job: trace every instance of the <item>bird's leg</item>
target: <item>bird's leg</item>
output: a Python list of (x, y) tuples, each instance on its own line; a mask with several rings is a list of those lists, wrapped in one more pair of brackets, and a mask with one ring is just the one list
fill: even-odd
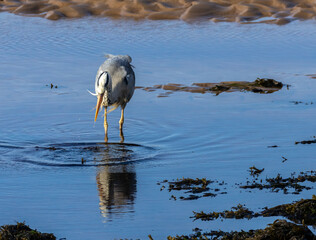
[(121, 117), (119, 122), (120, 126), (120, 130), (124, 129), (123, 128), (124, 118), (124, 108), (122, 108), (121, 113)]
[(124, 108), (122, 108), (121, 113), (121, 118), (119, 122), (120, 126), (120, 133), (121, 143), (125, 142), (124, 141), (123, 127), (124, 119)]
[(125, 141), (124, 136), (123, 129), (120, 129), (120, 136), (121, 140), (120, 143), (124, 143), (124, 139)]
[(104, 124), (105, 136), (105, 140), (104, 138), (105, 142), (108, 142), (108, 136), (107, 132), (108, 128), (107, 117), (107, 107), (104, 107)]

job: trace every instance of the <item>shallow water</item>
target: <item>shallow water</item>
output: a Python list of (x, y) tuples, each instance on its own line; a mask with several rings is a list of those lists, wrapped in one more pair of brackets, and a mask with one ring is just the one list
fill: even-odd
[[(156, 239), (163, 239), (168, 235), (191, 233), (193, 228), (198, 227), (204, 230), (233, 230), (263, 228), (277, 218), (260, 218), (252, 220), (230, 220), (207, 222), (191, 221), (192, 211), (221, 211), (241, 203), (255, 211), (263, 207), (286, 203), (303, 198), (310, 198), (315, 191), (304, 191), (299, 195), (272, 193), (266, 190), (249, 192), (236, 187), (235, 183), (246, 182), (249, 167), (265, 168), (262, 177), (272, 177), (280, 173), (286, 177), (292, 172), (315, 170), (314, 145), (294, 145), (295, 141), (312, 139), (315, 134), (316, 101), (315, 96), (316, 82), (305, 74), (315, 74), (316, 50), (316, 33), (315, 22), (296, 22), (283, 26), (261, 25), (243, 25), (223, 23), (188, 24), (178, 21), (112, 21), (107, 19), (89, 18), (53, 22), (42, 19), (21, 17), (4, 13), (0, 13), (0, 57), (0, 193), (0, 225), (25, 220), (27, 224), (41, 231), (54, 233), (58, 238), (77, 239), (104, 239), (135, 238), (146, 239), (149, 233)], [(177, 83), (189, 85), (195, 82), (252, 81), (259, 77), (272, 78), (292, 86), (271, 94), (263, 94), (244, 92), (223, 93), (217, 96), (212, 94), (174, 93), (168, 97), (158, 98), (159, 92), (136, 91), (126, 110), (124, 130), (125, 144), (120, 144), (118, 123), (120, 111), (114, 111), (108, 116), (110, 145), (101, 143), (104, 137), (102, 117), (94, 124), (94, 107), (97, 101), (85, 89), (93, 90), (96, 70), (104, 60), (103, 53), (129, 54), (133, 57), (137, 86), (152, 86), (156, 84)], [(166, 179), (171, 180), (184, 177), (205, 177), (212, 180), (225, 181), (227, 194), (192, 201), (170, 200), (171, 194), (182, 195), (161, 190), (157, 182)], [(302, 101), (304, 104), (295, 104), (290, 101)], [(282, 164), (282, 155), (288, 159)], [(279, 148), (266, 148), (277, 144)], [(51, 83), (59, 87), (51, 89)]]

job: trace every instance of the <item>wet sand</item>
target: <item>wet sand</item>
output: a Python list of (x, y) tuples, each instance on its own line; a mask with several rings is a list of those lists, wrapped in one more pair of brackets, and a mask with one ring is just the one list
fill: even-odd
[(100, 16), (114, 18), (125, 18), (138, 19), (165, 20), (180, 19), (186, 21), (191, 21), (204, 19), (216, 22), (230, 22), (251, 23), (256, 22), (275, 23), (281, 25), (286, 24), (294, 20), (298, 20), (314, 19), (316, 15), (316, 3), (312, 0), (239, 0), (235, 1), (225, 0), (133, 0), (126, 1), (116, 0), (108, 0), (104, 1), (98, 0), (34, 0), (30, 1), (26, 0), (0, 0), (0, 10), (7, 11), (17, 14), (42, 17), (52, 20), (57, 20), (61, 18), (79, 18), (85, 16)]
[[(266, 185), (280, 174), (283, 180), (293, 181), (291, 173), (296, 172), (295, 178), (315, 168), (315, 132), (316, 104), (304, 104), (315, 102), (316, 81), (305, 75), (315, 73), (316, 52), (316, 30), (313, 21), (293, 22), (282, 27), (270, 24), (243, 25), (232, 23), (211, 23), (187, 24), (180, 21), (115, 21), (92, 17), (73, 20), (48, 21), (41, 18), (28, 18), (3, 12), (0, 19), (4, 24), (0, 25), (0, 38), (2, 45), (0, 49), (0, 167), (0, 226), (24, 221), (41, 232), (53, 233), (57, 238), (80, 239), (147, 239), (150, 233), (155, 240), (178, 234), (190, 234), (196, 226), (204, 231), (221, 230), (227, 232), (254, 229), (263, 229), (280, 217), (260, 217), (252, 219), (217, 219), (211, 222), (192, 221), (193, 212), (221, 212), (240, 203), (255, 212), (260, 212), (265, 205), (269, 208), (311, 198), (315, 187), (313, 181), (296, 182), (305, 187), (296, 193), (295, 189), (273, 191), (260, 185)], [(103, 53), (130, 54), (133, 58), (137, 86), (167, 85), (172, 83), (190, 87), (194, 83), (204, 84), (237, 81), (253, 81), (258, 77), (275, 79), (291, 86), (268, 94), (234, 91), (217, 95), (174, 91), (172, 97), (156, 98), (161, 88), (152, 93), (138, 89), (125, 110), (124, 144), (120, 144), (119, 125), (120, 111), (114, 111), (108, 115), (110, 144), (103, 144), (104, 134), (102, 118), (94, 124), (95, 99), (86, 90), (93, 90), (96, 70), (104, 60)], [(173, 181), (184, 178), (205, 179), (214, 182), (194, 190), (203, 192), (197, 194), (183, 190), (169, 192), (168, 185), (161, 191), (162, 185), (156, 185), (166, 179)], [(259, 188), (239, 188), (251, 185), (254, 180)], [(204, 197), (185, 201), (191, 194)]]

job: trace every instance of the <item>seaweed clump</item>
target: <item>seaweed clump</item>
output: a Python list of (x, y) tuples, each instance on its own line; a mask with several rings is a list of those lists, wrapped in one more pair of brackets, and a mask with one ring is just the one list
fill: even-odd
[(282, 189), (285, 194), (289, 193), (288, 192), (288, 188), (291, 188), (295, 190), (292, 194), (298, 194), (303, 190), (309, 190), (312, 188), (310, 187), (299, 184), (300, 183), (307, 181), (314, 182), (316, 182), (316, 171), (310, 171), (306, 172), (301, 172), (301, 174), (296, 177), (292, 175), (292, 176), (288, 178), (284, 178), (279, 174), (274, 178), (266, 178), (266, 183), (260, 183), (256, 181), (251, 182), (253, 183), (247, 182), (247, 185), (243, 185), (239, 188), (246, 189), (269, 189), (273, 192), (277, 192)]
[[(55, 87), (55, 88), (59, 88), (58, 87), (57, 85), (54, 86), (51, 82), (50, 87), (51, 89)], [(45, 86), (50, 86), (48, 84)]]
[(237, 231), (230, 232), (216, 231), (212, 231), (207, 233), (197, 232), (193, 234), (189, 235), (183, 235), (174, 237), (170, 236), (167, 237), (168, 240), (230, 240), (246, 240), (244, 239), (253, 240), (280, 240), (284, 239), (301, 240), (315, 240), (316, 236), (305, 226), (303, 226), (288, 222), (284, 220), (277, 220), (264, 229), (237, 232)]
[(298, 144), (311, 144), (316, 143), (316, 139), (315, 136), (313, 140), (309, 140), (297, 141), (295, 142), (296, 146)]
[(313, 105), (313, 104), (312, 100), (309, 104), (309, 102), (305, 102), (305, 103), (301, 101), (291, 101), (289, 102), (296, 104), (294, 105), (302, 104), (309, 105)]
[(316, 225), (316, 196), (314, 195), (312, 199), (302, 199), (299, 201), (295, 202), (291, 204), (285, 204), (270, 208), (263, 211), (262, 214), (264, 217), (273, 216), (283, 216), (297, 223), (309, 225)]
[[(228, 192), (220, 192), (220, 188), (211, 189), (207, 186), (211, 183), (214, 183), (214, 181), (208, 180), (205, 178), (198, 178), (194, 179), (190, 178), (181, 178), (183, 179), (178, 179), (175, 181), (171, 181), (165, 180), (163, 181), (158, 183), (159, 186), (161, 183), (168, 183), (169, 185), (168, 190), (169, 192), (174, 191), (185, 191), (184, 193), (188, 194), (189, 192), (189, 196), (185, 197), (180, 195), (179, 199), (184, 200), (194, 200), (198, 199), (202, 197), (214, 197), (218, 195), (216, 194), (225, 194)], [(223, 182), (225, 181), (220, 182), (216, 181), (217, 184), (221, 186), (227, 183)], [(176, 197), (172, 195), (171, 198), (172, 199), (176, 200)], [(162, 191), (165, 187), (166, 186), (162, 186), (160, 190)], [(209, 191), (213, 190), (217, 193), (212, 193)], [(203, 195), (198, 195), (201, 194)]]
[(259, 169), (254, 166), (253, 166), (249, 168), (250, 174), (252, 176), (257, 176), (261, 174), (264, 170), (264, 168), (260, 169)]
[(232, 207), (232, 209), (230, 210), (226, 210), (222, 212), (218, 212), (204, 213), (203, 211), (201, 212), (193, 212), (195, 216), (191, 217), (195, 220), (199, 219), (203, 221), (208, 221), (216, 219), (220, 217), (223, 218), (229, 218), (242, 219), (244, 218), (251, 219), (251, 218), (259, 216), (259, 214), (249, 210), (249, 209), (240, 204), (239, 203), (236, 207)]
[(23, 223), (17, 222), (17, 224), (15, 225), (5, 225), (0, 227), (0, 240), (56, 240), (56, 238), (53, 234), (49, 233), (42, 233), (36, 230), (31, 229), (31, 228)]
[(209, 190), (208, 185), (212, 181), (205, 179), (207, 178), (198, 178), (194, 179), (188, 178), (184, 178), (180, 179), (177, 179), (177, 181), (171, 182), (169, 182), (169, 192), (173, 190), (188, 190), (187, 192), (195, 193), (199, 193), (204, 192)]
[(279, 90), (283, 88), (283, 83), (277, 81), (273, 79), (263, 78), (257, 78), (256, 80), (252, 82), (242, 81), (232, 81), (228, 82), (212, 83), (194, 83), (193, 86), (199, 87), (203, 89), (204, 87), (204, 92), (213, 92), (217, 95), (223, 92), (245, 91), (250, 91), (250, 92), (267, 94), (272, 93)]
[(273, 79), (263, 78), (257, 78), (254, 82), (254, 84), (253, 85), (262, 87), (271, 88), (282, 88), (283, 86), (282, 82), (279, 82)]
[(173, 92), (180, 91), (184, 92), (199, 93), (214, 93), (218, 95), (223, 92), (248, 91), (256, 93), (268, 94), (280, 90), (284, 86), (282, 82), (279, 82), (273, 79), (263, 78), (257, 78), (254, 82), (242, 81), (231, 81), (216, 83), (193, 83), (190, 87), (182, 84), (170, 83), (163, 85), (155, 85), (151, 87), (146, 87), (138, 86), (135, 88), (151, 92), (158, 90), (164, 90), (168, 92), (158, 95), (158, 97), (165, 97), (169, 96)]
[(275, 222), (263, 230), (258, 230), (254, 232), (254, 236), (252, 238), (255, 240), (260, 240), (269, 239), (273, 240), (282, 239), (298, 239), (315, 240), (315, 235), (305, 226), (297, 225), (293, 223), (288, 222), (285, 220), (276, 220)]
[(289, 204), (285, 204), (270, 208), (266, 208), (260, 213), (255, 213), (247, 208), (240, 204), (230, 210), (226, 210), (222, 212), (216, 212), (204, 213), (203, 211), (199, 212), (193, 212), (194, 214), (193, 218), (195, 220), (199, 219), (203, 221), (210, 221), (221, 217), (226, 219), (229, 218), (241, 219), (245, 218), (249, 219), (261, 216), (265, 217), (276, 216), (282, 216), (288, 218), (288, 219), (300, 224), (312, 225), (316, 225), (316, 197), (314, 194), (312, 199), (302, 199), (299, 201)]

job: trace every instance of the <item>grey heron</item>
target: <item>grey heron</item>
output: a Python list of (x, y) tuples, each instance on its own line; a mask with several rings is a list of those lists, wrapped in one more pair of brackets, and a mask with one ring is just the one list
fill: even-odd
[[(124, 140), (123, 130), (124, 116), (124, 110), (127, 103), (129, 102), (133, 95), (135, 87), (135, 75), (131, 63), (132, 60), (130, 56), (126, 55), (106, 55), (106, 59), (104, 63), (100, 66), (97, 72), (95, 83), (95, 93), (90, 93), (98, 98), (96, 108), (95, 117), (95, 121), (96, 121), (101, 106), (103, 105), (104, 109), (104, 119), (105, 141), (106, 143), (108, 141), (108, 137), (107, 133), (108, 131), (107, 114), (112, 111), (116, 109), (120, 106), (121, 108), (121, 117), (119, 123), (120, 134), (122, 143)], [(111, 106), (113, 107), (108, 112), (107, 108)]]

